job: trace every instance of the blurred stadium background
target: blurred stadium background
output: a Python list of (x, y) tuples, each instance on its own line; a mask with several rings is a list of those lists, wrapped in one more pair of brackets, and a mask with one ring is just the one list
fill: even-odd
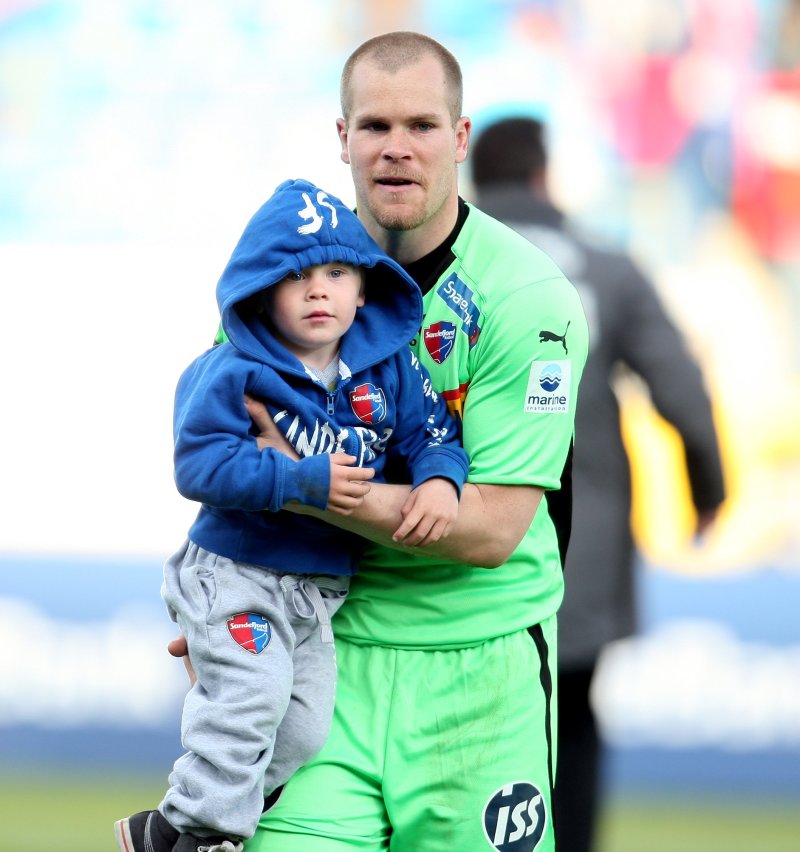
[(625, 393), (626, 430), (635, 458), (635, 526), (641, 551), (642, 634), (608, 649), (594, 696), (612, 752), (608, 781), (613, 803), (603, 823), (603, 852), (800, 850), (800, 3), (789, 0), (630, 0), (622, 7), (614, 0), (336, 0), (296, 3), (196, 0), (0, 0), (0, 279), (3, 288), (2, 383), (4, 406), (0, 501), (0, 848), (93, 850), (110, 849), (110, 820), (154, 802), (177, 748), (183, 672), (163, 649), (173, 632), (158, 598), (161, 559), (178, 546), (196, 510), (176, 494), (171, 480), (171, 399), (178, 372), (209, 343), (217, 323), (213, 288), (245, 221), (282, 178), (305, 176), (352, 202), (349, 172), (337, 157), (338, 74), (345, 56), (365, 37), (392, 29), (420, 29), (440, 39), (460, 58), (465, 74), (466, 108), (478, 131), (490, 119), (517, 108), (545, 118), (553, 129), (557, 199), (590, 234), (633, 252), (653, 277), (703, 363), (714, 396), (731, 496), (717, 531), (696, 543), (674, 438), (634, 384)]

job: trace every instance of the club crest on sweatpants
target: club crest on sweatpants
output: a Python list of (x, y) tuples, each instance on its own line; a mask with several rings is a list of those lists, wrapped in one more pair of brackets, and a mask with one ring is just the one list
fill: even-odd
[(227, 627), (231, 636), (237, 644), (245, 650), (255, 655), (261, 653), (269, 644), (271, 637), (271, 626), (263, 615), (248, 612), (237, 614), (227, 619)]

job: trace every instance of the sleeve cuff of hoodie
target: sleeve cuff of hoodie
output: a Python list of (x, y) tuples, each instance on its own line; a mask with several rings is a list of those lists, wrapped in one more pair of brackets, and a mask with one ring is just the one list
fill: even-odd
[(439, 451), (428, 453), (414, 465), (412, 480), (412, 488), (417, 487), (429, 479), (437, 477), (444, 478), (452, 482), (456, 489), (460, 500), (463, 485), (468, 473), (468, 467), (465, 459), (460, 456), (456, 457), (447, 453)]
[(282, 508), (288, 502), (295, 501), (324, 510), (327, 506), (330, 488), (330, 463), (328, 454), (320, 454), (307, 457), (295, 462), (287, 458), (283, 478), (283, 486), (278, 497), (278, 504), (274, 510)]

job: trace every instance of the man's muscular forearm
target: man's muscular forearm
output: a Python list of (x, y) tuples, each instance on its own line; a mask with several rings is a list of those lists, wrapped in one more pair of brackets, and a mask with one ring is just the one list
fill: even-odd
[[(409, 485), (370, 483), (370, 489), (362, 503), (347, 516), (339, 515), (298, 504), (287, 504), (284, 509), (317, 517), (337, 527), (348, 530), (376, 543), (421, 554), (442, 556), (455, 561), (487, 568), (497, 567), (505, 562), (528, 530), (543, 494), (542, 489), (531, 486), (513, 486), (469, 483), (464, 486), (460, 502), (457, 522), (447, 537), (423, 548), (416, 547), (418, 541), (412, 532), (401, 544), (391, 538), (403, 521), (401, 510), (411, 489)], [(276, 426), (262, 402), (245, 396), (245, 405), (260, 433), (257, 440), (260, 448), (272, 447), (295, 459), (299, 458), (295, 450)]]
[(466, 484), (463, 489), (456, 524), (447, 537), (423, 548), (415, 547), (416, 542), (411, 535), (403, 543), (393, 542), (392, 535), (402, 521), (401, 509), (410, 490), (408, 485), (371, 483), (369, 493), (359, 507), (346, 517), (306, 507), (287, 505), (286, 509), (312, 515), (340, 528), (356, 533), (376, 543), (422, 555), (438, 555), (456, 561), (487, 568), (493, 568), (503, 564), (517, 546), (528, 529), (541, 499), (543, 490), (532, 486), (504, 486), (484, 484)]

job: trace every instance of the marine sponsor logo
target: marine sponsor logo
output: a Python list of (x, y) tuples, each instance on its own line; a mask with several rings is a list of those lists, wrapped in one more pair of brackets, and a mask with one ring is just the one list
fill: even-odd
[(385, 418), (387, 409), (386, 398), (383, 389), (377, 387), (370, 383), (363, 383), (350, 392), (349, 396), (352, 409), (356, 416), (363, 422), (369, 424), (378, 424)]
[(545, 800), (539, 789), (532, 783), (525, 781), (508, 784), (497, 790), (489, 800), (484, 808), (483, 815), (483, 826), (485, 835), (490, 845), (498, 852), (534, 852), (542, 839), (547, 825), (547, 812)]
[(454, 311), (461, 319), (461, 330), (467, 334), (470, 347), (474, 346), (480, 334), (480, 312), (474, 302), (474, 295), (470, 288), (454, 274), (442, 283), (437, 290), (439, 297), (443, 299), (450, 309)]
[(267, 619), (262, 615), (255, 613), (248, 612), (237, 614), (227, 619), (227, 627), (231, 636), (237, 644), (245, 650), (254, 655), (259, 654), (267, 647), (271, 639), (271, 626)]
[(447, 321), (440, 321), (429, 326), (423, 330), (423, 339), (426, 349), (436, 364), (442, 364), (452, 351), (455, 338), (456, 328), (455, 324)]
[(534, 412), (567, 413), (570, 405), (571, 377), (571, 362), (567, 360), (560, 361), (532, 361), (524, 404), (524, 411), (528, 413)]
[(558, 390), (563, 380), (563, 374), (561, 368), (556, 364), (551, 364), (542, 370), (539, 376), (539, 383), (543, 390), (552, 393)]

